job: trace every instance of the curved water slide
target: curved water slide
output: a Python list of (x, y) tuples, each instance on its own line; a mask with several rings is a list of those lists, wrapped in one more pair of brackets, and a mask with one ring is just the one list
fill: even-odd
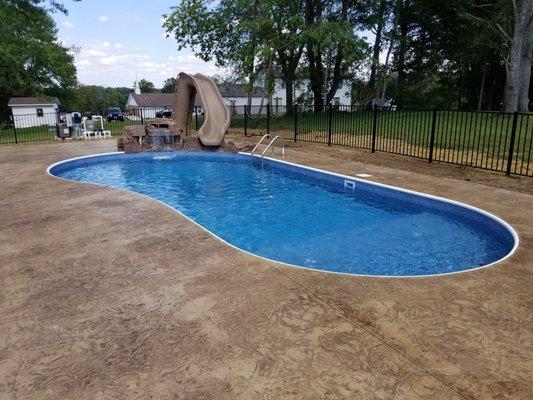
[(203, 125), (198, 129), (199, 139), (204, 146), (218, 146), (222, 144), (230, 123), (230, 115), (226, 106), (214, 81), (207, 76), (198, 73), (193, 76), (185, 73), (179, 73), (175, 90), (173, 110), (171, 118), (176, 122), (178, 129), (186, 135), (188, 135), (187, 126), (193, 111), (196, 96), (198, 96), (203, 106), (205, 116)]

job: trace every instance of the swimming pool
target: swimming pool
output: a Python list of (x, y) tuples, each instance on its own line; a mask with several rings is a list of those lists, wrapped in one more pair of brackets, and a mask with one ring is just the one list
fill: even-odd
[(144, 194), (166, 203), (226, 242), (238, 248), (262, 257), (297, 266), (339, 273), (386, 276), (417, 276), (457, 272), (489, 265), (512, 254), (518, 242), (518, 237), (512, 228), (503, 221), (481, 210), (446, 200), (270, 159), (252, 164), (250, 156), (242, 154), (179, 152), (169, 153), (109, 154), (78, 158), (55, 164), (48, 169), (51, 174), (66, 179), (101, 184)]

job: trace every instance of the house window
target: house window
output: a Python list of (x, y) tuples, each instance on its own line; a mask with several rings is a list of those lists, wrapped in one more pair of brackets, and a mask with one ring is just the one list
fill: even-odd
[(340, 105), (340, 98), (338, 97), (334, 97), (333, 100), (333, 104), (336, 106)]
[(37, 117), (43, 117), (43, 110), (42, 108), (38, 108), (36, 109)]

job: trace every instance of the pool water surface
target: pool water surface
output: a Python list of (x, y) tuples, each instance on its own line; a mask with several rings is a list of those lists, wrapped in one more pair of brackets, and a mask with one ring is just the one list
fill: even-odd
[(330, 174), (266, 159), (262, 168), (260, 159), (252, 164), (250, 156), (238, 154), (178, 152), (169, 153), (113, 154), (75, 159), (51, 166), (50, 173), (61, 178), (107, 185), (144, 194), (166, 203), (228, 243), (256, 255), (281, 262), (314, 269), (352, 274), (388, 276), (415, 276), (458, 272), (491, 264), (509, 255), (516, 248), (517, 237), (513, 230), (502, 221), (486, 213), (456, 204), (342, 176)]

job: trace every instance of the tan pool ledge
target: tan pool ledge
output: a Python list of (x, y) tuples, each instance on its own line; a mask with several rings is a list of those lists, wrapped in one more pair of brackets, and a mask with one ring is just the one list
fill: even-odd
[(520, 235), (520, 244), (514, 256), (496, 266), (455, 275), (409, 279), (354, 277), (292, 268), (263, 260), (231, 248), (164, 205), (147, 197), (107, 187), (64, 181), (46, 174), (48, 165), (67, 158), (115, 150), (115, 140), (98, 141), (0, 146), (0, 399), (479, 399), (529, 399), (533, 390), (533, 201), (528, 180), (489, 176), (480, 183), (464, 180), (454, 172), (437, 176), (423, 169), (388, 167), (385, 155), (377, 162), (357, 161), (357, 151), (328, 149), (320, 153), (315, 146), (300, 146), (288, 150), (286, 160), (353, 176), (364, 172), (372, 180), (461, 201), (491, 212), (510, 223)]

